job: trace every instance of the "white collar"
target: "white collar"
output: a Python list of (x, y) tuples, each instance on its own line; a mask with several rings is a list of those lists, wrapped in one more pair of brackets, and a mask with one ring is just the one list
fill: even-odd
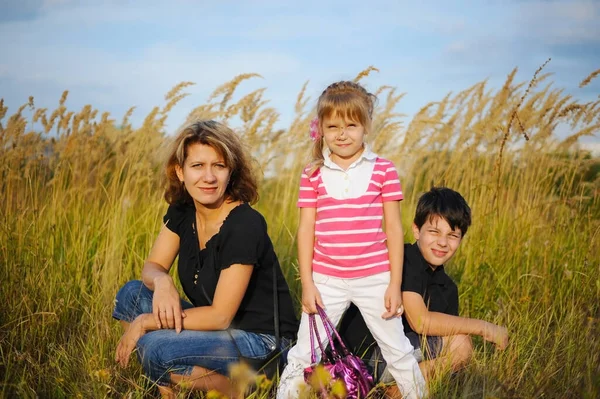
[[(363, 160), (371, 161), (375, 161), (378, 156), (371, 150), (371, 146), (364, 142), (364, 149), (359, 158), (354, 161), (347, 169), (348, 170), (359, 164)], [(324, 161), (324, 165), (331, 169), (343, 170), (341, 167), (333, 162), (330, 157), (332, 153), (328, 146), (324, 145), (322, 150)]]

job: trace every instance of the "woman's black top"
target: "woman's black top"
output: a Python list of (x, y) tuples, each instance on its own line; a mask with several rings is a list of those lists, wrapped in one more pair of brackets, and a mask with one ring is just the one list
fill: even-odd
[(248, 204), (244, 203), (232, 209), (219, 230), (206, 244), (206, 248), (200, 250), (196, 227), (195, 206), (183, 204), (171, 205), (163, 219), (166, 226), (180, 237), (180, 243), (178, 269), (179, 278), (185, 293), (194, 306), (208, 306), (212, 302), (220, 272), (234, 264), (254, 265), (254, 269), (245, 294), (238, 310), (231, 324), (231, 328), (258, 333), (274, 334), (273, 281), (273, 265), (276, 269), (279, 304), (280, 336), (294, 339), (298, 326), (288, 285), (283, 275), (271, 241), (268, 235), (266, 222), (262, 215)]

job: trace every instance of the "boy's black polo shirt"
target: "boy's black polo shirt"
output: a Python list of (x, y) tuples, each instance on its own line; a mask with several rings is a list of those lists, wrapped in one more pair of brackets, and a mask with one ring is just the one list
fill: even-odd
[[(419, 249), (416, 243), (412, 244), (405, 244), (404, 253), (404, 261), (401, 291), (405, 291), (416, 292), (422, 296), (429, 311), (443, 313), (458, 316), (458, 290), (456, 285), (446, 273), (443, 266), (439, 266), (434, 269), (426, 262)], [(405, 332), (413, 331), (403, 314), (402, 318)]]
[[(416, 243), (412, 244), (404, 244), (404, 259), (401, 291), (409, 291), (418, 293), (422, 296), (429, 311), (458, 315), (458, 290), (456, 285), (445, 272), (443, 266), (439, 266), (434, 269), (430, 267), (423, 257)], [(341, 320), (339, 331), (348, 346), (357, 354), (362, 356), (367, 349), (373, 344), (374, 340), (356, 306), (351, 305)], [(413, 331), (403, 314), (402, 319), (405, 333)]]

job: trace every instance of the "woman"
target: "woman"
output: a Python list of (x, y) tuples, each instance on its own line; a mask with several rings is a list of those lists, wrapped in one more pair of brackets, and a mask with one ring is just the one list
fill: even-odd
[[(236, 134), (226, 126), (211, 120), (192, 124), (183, 130), (176, 140), (166, 168), (167, 180), (165, 199), (170, 205), (164, 219), (164, 224), (143, 267), (142, 281), (130, 281), (119, 291), (113, 317), (120, 321), (125, 330), (116, 350), (116, 361), (125, 367), (134, 348), (138, 348), (138, 357), (147, 376), (158, 385), (163, 397), (174, 396), (171, 385), (185, 382), (187, 386), (204, 391), (215, 389), (229, 396), (234, 395), (227, 373), (229, 365), (239, 361), (240, 356), (263, 360), (275, 347), (273, 296), (275, 275), (279, 307), (280, 349), (288, 348), (298, 327), (288, 287), (282, 274), (263, 216), (249, 206), (258, 198), (256, 179), (252, 173), (250, 159)], [(178, 255), (178, 275), (189, 303), (180, 299), (169, 270)]]

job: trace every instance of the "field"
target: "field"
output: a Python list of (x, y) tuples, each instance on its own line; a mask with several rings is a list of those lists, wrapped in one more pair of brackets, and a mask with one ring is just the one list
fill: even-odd
[[(461, 314), (507, 325), (510, 333), (510, 346), (502, 353), (478, 338), (473, 362), (463, 373), (435, 382), (431, 388), (434, 398), (600, 398), (600, 160), (578, 147), (579, 137), (600, 132), (600, 100), (585, 104), (553, 87), (541, 68), (529, 82), (516, 82), (514, 69), (501, 88), (492, 88), (483, 82), (424, 106), (410, 121), (400, 114), (402, 94), (392, 87), (373, 88), (379, 97), (374, 134), (370, 141), (376, 152), (396, 162), (406, 196), (402, 206), (405, 241), (413, 241), (409, 228), (418, 196), (433, 185), (445, 185), (462, 192), (474, 211), (474, 224), (448, 269), (459, 285)], [(78, 111), (68, 111), (66, 91), (55, 110), (36, 109), (33, 96), (20, 109), (9, 112), (0, 101), (0, 397), (144, 397), (155, 392), (142, 375), (136, 360), (124, 371), (116, 366), (113, 355), (121, 330), (111, 316), (115, 292), (125, 281), (140, 277), (142, 264), (160, 227), (166, 204), (162, 198), (162, 179), (165, 148), (171, 137), (165, 133), (165, 120), (191, 83), (183, 82), (166, 95), (164, 106), (154, 108), (141, 126), (133, 127), (129, 121), (133, 108), (119, 121), (89, 105)], [(252, 149), (261, 178), (261, 198), (256, 207), (265, 215), (279, 258), (294, 295), (299, 295), (295, 249), (296, 201), (299, 174), (309, 155), (308, 127), (315, 99), (305, 97), (305, 85), (298, 95), (295, 121), (285, 130), (274, 128), (280, 113), (267, 102), (268, 89), (240, 94), (240, 83), (257, 75), (243, 74), (215, 89), (209, 100), (192, 111), (188, 119), (213, 118), (231, 123)], [(370, 68), (357, 76), (367, 87)], [(252, 397), (267, 397), (268, 384)], [(586, 86), (600, 71), (583, 78), (581, 85)], [(559, 138), (556, 131), (567, 128), (572, 134)]]

